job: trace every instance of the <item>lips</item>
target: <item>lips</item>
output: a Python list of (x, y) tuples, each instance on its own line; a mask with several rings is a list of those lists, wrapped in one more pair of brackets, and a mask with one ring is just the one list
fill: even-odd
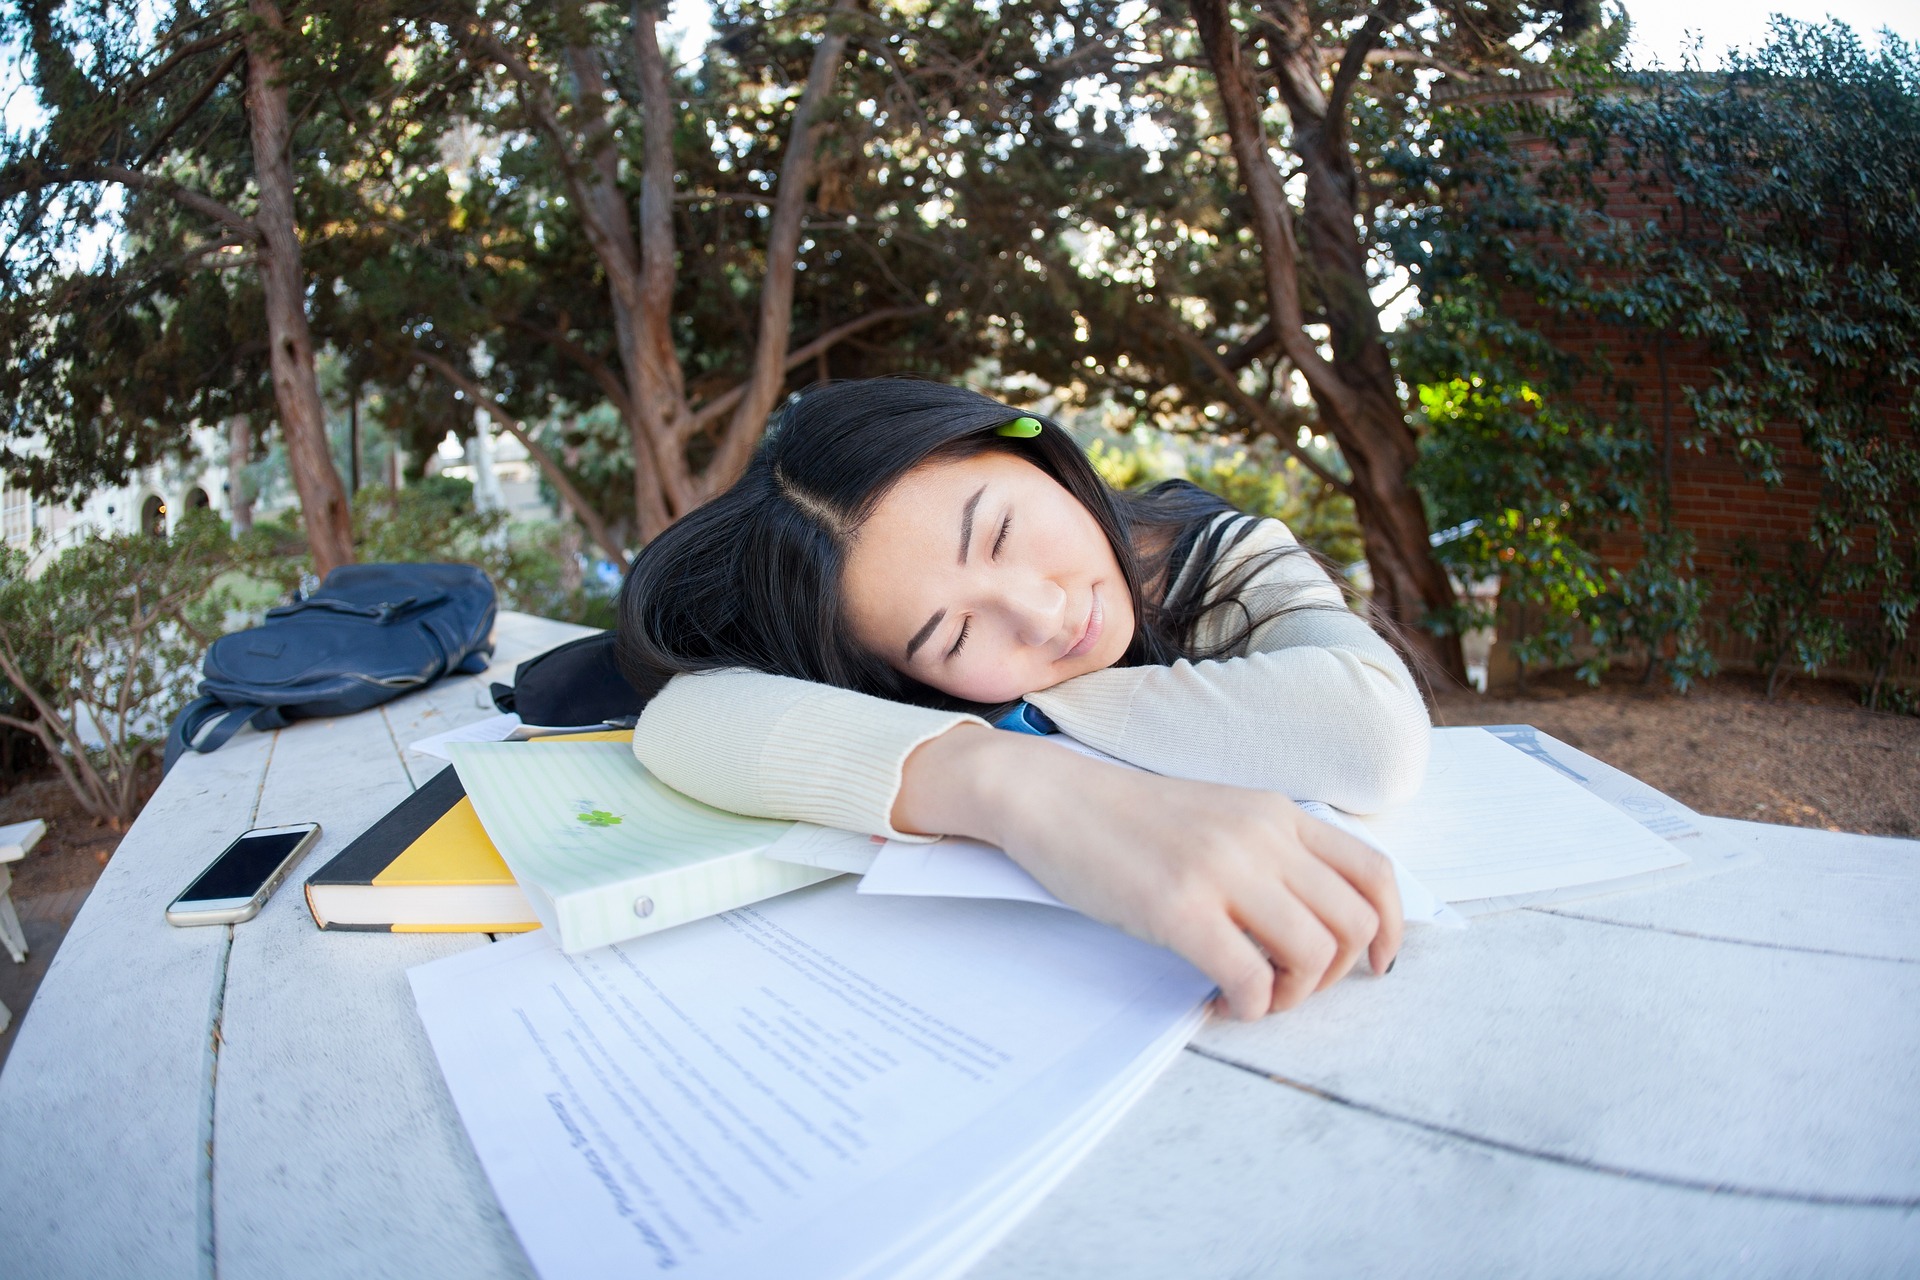
[(1081, 656), (1092, 650), (1100, 637), (1103, 628), (1104, 614), (1097, 588), (1092, 592), (1092, 601), (1085, 628), (1078, 640), (1061, 656), (1063, 660)]

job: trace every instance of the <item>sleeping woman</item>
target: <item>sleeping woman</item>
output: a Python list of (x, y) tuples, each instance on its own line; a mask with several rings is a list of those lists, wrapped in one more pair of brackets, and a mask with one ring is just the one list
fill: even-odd
[[(716, 807), (916, 841), (957, 834), (998, 845), (1066, 904), (1182, 954), (1219, 984), (1223, 1009), (1246, 1020), (1295, 1005), (1345, 975), (1365, 953), (1375, 974), (1391, 966), (1401, 939), (1401, 908), (1390, 865), (1361, 842), (1303, 813), (1289, 798), (1322, 800), (1352, 812), (1375, 812), (1410, 796), (1423, 777), (1430, 728), (1424, 702), (1407, 668), (1279, 521), (1248, 516), (1183, 481), (1132, 494), (1109, 488), (1064, 430), (965, 389), (887, 378), (818, 386), (784, 408), (740, 482), (677, 522), (644, 550), (622, 588), (618, 648), (622, 670), (638, 689), (657, 689), (634, 734), (636, 756), (663, 781)], [(1011, 710), (1139, 767), (1132, 769), (1072, 752), (1033, 734), (993, 728)]]

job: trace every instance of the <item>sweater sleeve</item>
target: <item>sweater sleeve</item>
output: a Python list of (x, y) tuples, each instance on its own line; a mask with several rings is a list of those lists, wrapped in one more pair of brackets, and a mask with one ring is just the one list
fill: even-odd
[(895, 831), (890, 820), (906, 759), (917, 746), (962, 723), (986, 724), (979, 716), (915, 707), (811, 682), (746, 670), (728, 670), (675, 677), (647, 706), (636, 727), (632, 746), (641, 764), (668, 785), (707, 804), (737, 813), (801, 821), (910, 841), (935, 838)]
[[(1257, 618), (1267, 606), (1293, 605), (1253, 629), (1240, 656), (1163, 666), (1110, 668), (1082, 676), (1028, 697), (1066, 732), (1110, 754), (1156, 772), (1284, 792), (1294, 799), (1317, 799), (1358, 814), (1376, 812), (1410, 798), (1424, 778), (1429, 745), (1429, 714), (1412, 676), (1393, 649), (1344, 604), (1330, 577), (1306, 554), (1284, 554), (1295, 543), (1283, 524), (1262, 521), (1210, 576), (1221, 583), (1246, 559), (1276, 552), (1241, 592)], [(1217, 636), (1239, 613), (1218, 610), (1201, 627)]]

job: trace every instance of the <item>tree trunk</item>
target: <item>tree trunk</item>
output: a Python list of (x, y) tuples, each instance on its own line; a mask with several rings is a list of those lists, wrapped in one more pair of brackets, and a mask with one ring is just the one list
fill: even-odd
[(260, 275), (264, 293), (272, 378), (294, 483), (299, 494), (316, 572), (321, 576), (353, 560), (350, 506), (329, 449), (324, 410), (317, 383), (312, 338), (304, 308), (306, 285), (295, 218), (288, 97), (276, 43), (285, 28), (274, 0), (249, 0), (249, 9), (258, 25), (248, 36), (248, 108), (259, 197), (255, 221), (261, 238)]
[(741, 474), (785, 384), (786, 360), (791, 342), (792, 306), (797, 253), (815, 149), (814, 120), (821, 101), (828, 96), (844, 55), (848, 34), (835, 28), (835, 18), (854, 9), (851, 0), (836, 0), (812, 59), (807, 82), (792, 116), (769, 228), (766, 273), (762, 281), (754, 361), (746, 391), (732, 417), (719, 450), (702, 481), (704, 497), (719, 492)]
[[(676, 109), (667, 63), (658, 41), (656, 6), (635, 0), (630, 9), (631, 50), (643, 130), (637, 229), (619, 180), (621, 142), (602, 108), (608, 88), (598, 51), (583, 45), (565, 50), (566, 69), (573, 82), (571, 119), (562, 117), (551, 81), (481, 22), (465, 27), (461, 38), (517, 80), (537, 126), (565, 158), (563, 173), (587, 242), (607, 277), (625, 396), (610, 392), (630, 437), (638, 534), (642, 543), (739, 476), (793, 367), (853, 333), (919, 308), (890, 306), (830, 329), (799, 352), (790, 350), (794, 274), (814, 148), (814, 116), (836, 77), (848, 38), (830, 24), (815, 51), (807, 83), (793, 113), (771, 216), (754, 354), (749, 375), (741, 384), (696, 408), (688, 401), (683, 369), (672, 341), (674, 288), (678, 273), (673, 217)], [(688, 443), (705, 432), (717, 435), (714, 457), (698, 475), (688, 462)], [(834, 0), (832, 16), (856, 11), (854, 0)]]
[(244, 469), (251, 461), (252, 444), (251, 421), (243, 414), (236, 414), (229, 422), (228, 489), (232, 534), (237, 537), (251, 531), (253, 523), (253, 509), (254, 497)]
[(1281, 34), (1268, 40), (1276, 75), (1292, 121), (1291, 149), (1301, 158), (1307, 175), (1305, 226), (1311, 269), (1324, 301), (1332, 342), (1331, 360), (1306, 333), (1300, 276), (1303, 254), (1280, 173), (1273, 164), (1245, 54), (1225, 0), (1189, 0), (1215, 78), (1235, 157), (1252, 206), (1275, 335), (1310, 387), (1323, 422), (1353, 473), (1351, 491), (1374, 584), (1371, 605), (1415, 663), (1460, 685), (1467, 681), (1459, 636), (1435, 636), (1422, 623), (1456, 603), (1448, 576), (1432, 555), (1424, 506), (1407, 477), (1418, 456), (1416, 440), (1407, 422), (1365, 277), (1365, 253), (1356, 228), (1358, 183), (1346, 141), (1345, 98), (1379, 26), (1371, 17), (1341, 62), (1331, 100), (1323, 86), (1310, 17), (1299, 0), (1270, 0), (1266, 6)]

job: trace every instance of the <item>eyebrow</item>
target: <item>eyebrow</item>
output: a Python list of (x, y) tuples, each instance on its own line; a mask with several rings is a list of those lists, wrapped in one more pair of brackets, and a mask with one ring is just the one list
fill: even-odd
[(946, 615), (944, 608), (935, 612), (908, 643), (905, 652), (907, 660), (911, 661), (916, 651), (929, 639)]
[(987, 487), (984, 483), (969, 499), (963, 508), (958, 563), (963, 566), (967, 562), (976, 510)]
[[(958, 563), (964, 565), (968, 558), (975, 515), (987, 487), (985, 483), (971, 495), (963, 507), (958, 558)], [(908, 642), (905, 651), (905, 658), (910, 662), (919, 648), (924, 645), (946, 616), (946, 609), (942, 608), (936, 611)]]

